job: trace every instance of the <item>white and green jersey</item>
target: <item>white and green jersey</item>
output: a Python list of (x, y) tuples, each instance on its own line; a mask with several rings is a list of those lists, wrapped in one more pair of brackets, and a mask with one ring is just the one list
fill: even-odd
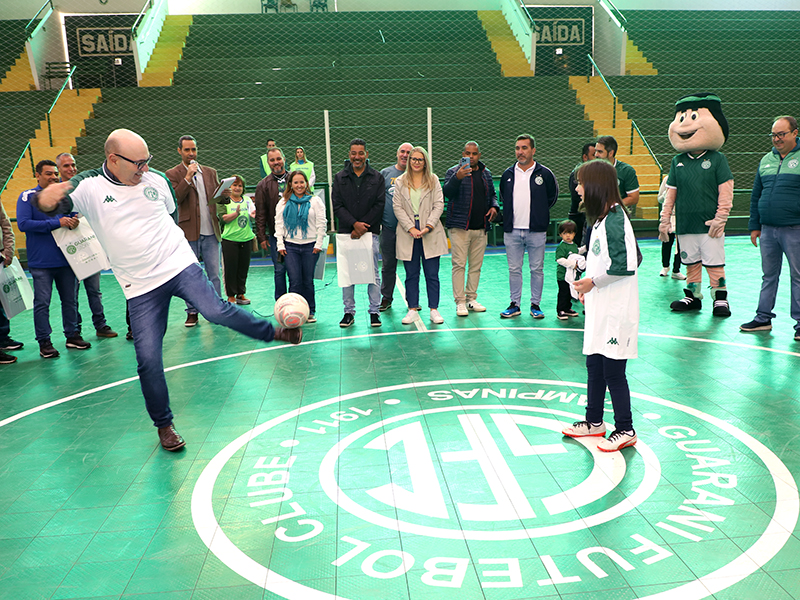
[(687, 152), (673, 157), (666, 187), (677, 190), (674, 210), (676, 217), (676, 231), (677, 235), (688, 234), (708, 234), (707, 221), (714, 219), (718, 207), (719, 195), (718, 186), (734, 178), (724, 154), (716, 151), (707, 151), (695, 157)]
[(153, 170), (144, 173), (138, 185), (128, 186), (121, 183), (104, 167), (83, 172), (71, 179), (74, 187), (66, 200), (79, 212), (86, 216), (108, 256), (114, 273), (127, 299), (133, 298), (149, 292), (170, 280), (197, 260), (182, 231), (170, 216), (176, 209), (174, 190), (164, 174)]
[(636, 240), (630, 221), (625, 211), (618, 204), (616, 209), (594, 224), (587, 253), (585, 277), (596, 278), (609, 275), (615, 278), (613, 282), (593, 289), (585, 295), (585, 321), (583, 353), (587, 355), (598, 354), (617, 360), (636, 358), (638, 349), (639, 304), (637, 270), (638, 257)]

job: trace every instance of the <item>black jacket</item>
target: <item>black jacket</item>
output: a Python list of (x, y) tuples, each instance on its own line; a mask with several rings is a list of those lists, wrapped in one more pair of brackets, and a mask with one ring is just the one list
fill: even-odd
[(370, 225), (369, 232), (378, 235), (380, 231), (385, 201), (385, 184), (384, 177), (367, 163), (360, 188), (356, 188), (356, 177), (349, 159), (342, 170), (335, 175), (332, 190), (332, 201), (334, 215), (338, 222), (338, 233), (347, 234), (351, 233), (355, 222), (360, 221)]

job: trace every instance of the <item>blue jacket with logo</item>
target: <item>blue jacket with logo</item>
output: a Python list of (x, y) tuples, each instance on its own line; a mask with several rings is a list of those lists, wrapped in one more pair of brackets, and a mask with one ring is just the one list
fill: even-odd
[(795, 226), (800, 225), (800, 140), (782, 160), (776, 148), (762, 158), (754, 181), (750, 208), (749, 231), (760, 230), (762, 225), (777, 227)]
[[(536, 161), (530, 179), (530, 218), (528, 230), (534, 232), (546, 232), (549, 226), (550, 219), (549, 210), (556, 203), (559, 192), (559, 187), (552, 171)], [(513, 216), (514, 202), (513, 198), (516, 162), (503, 173), (499, 186), (500, 196), (503, 200), (503, 221), (504, 231), (509, 233), (513, 231), (514, 215)]]
[[(461, 165), (455, 165), (446, 171), (443, 187), (443, 194), (447, 199), (445, 228), (468, 229), (472, 206), (473, 192), (472, 177), (465, 177), (460, 181), (456, 175)], [(486, 190), (487, 210), (493, 207), (499, 210), (499, 206), (490, 170), (479, 161), (479, 167)], [(489, 229), (491, 225), (485, 218), (485, 229)]]

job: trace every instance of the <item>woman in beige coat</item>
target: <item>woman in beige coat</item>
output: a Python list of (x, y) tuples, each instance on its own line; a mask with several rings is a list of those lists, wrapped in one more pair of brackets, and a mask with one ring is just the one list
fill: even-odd
[(405, 172), (396, 179), (393, 200), (393, 209), (398, 220), (396, 249), (397, 259), (403, 261), (406, 274), (406, 300), (410, 310), (402, 320), (402, 324), (410, 324), (419, 318), (418, 313), (420, 309), (419, 300), (420, 262), (424, 270), (431, 322), (438, 324), (445, 322), (438, 311), (440, 291), (439, 275), (439, 257), (448, 251), (445, 232), (440, 220), (444, 207), (442, 188), (437, 177), (432, 173), (428, 153), (421, 147), (415, 147), (411, 152)]

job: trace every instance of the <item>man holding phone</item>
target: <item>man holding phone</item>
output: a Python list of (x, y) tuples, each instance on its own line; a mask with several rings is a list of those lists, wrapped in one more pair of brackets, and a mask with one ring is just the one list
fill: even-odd
[[(487, 232), (499, 209), (491, 173), (480, 160), (481, 152), (477, 142), (469, 141), (465, 145), (460, 162), (445, 173), (443, 192), (446, 200), (446, 226), (451, 243), (452, 259), (452, 285), (457, 316), (467, 316), (470, 311), (483, 312), (487, 309), (477, 301), (477, 291), (487, 240)], [(465, 271), (467, 275), (465, 289)]]

